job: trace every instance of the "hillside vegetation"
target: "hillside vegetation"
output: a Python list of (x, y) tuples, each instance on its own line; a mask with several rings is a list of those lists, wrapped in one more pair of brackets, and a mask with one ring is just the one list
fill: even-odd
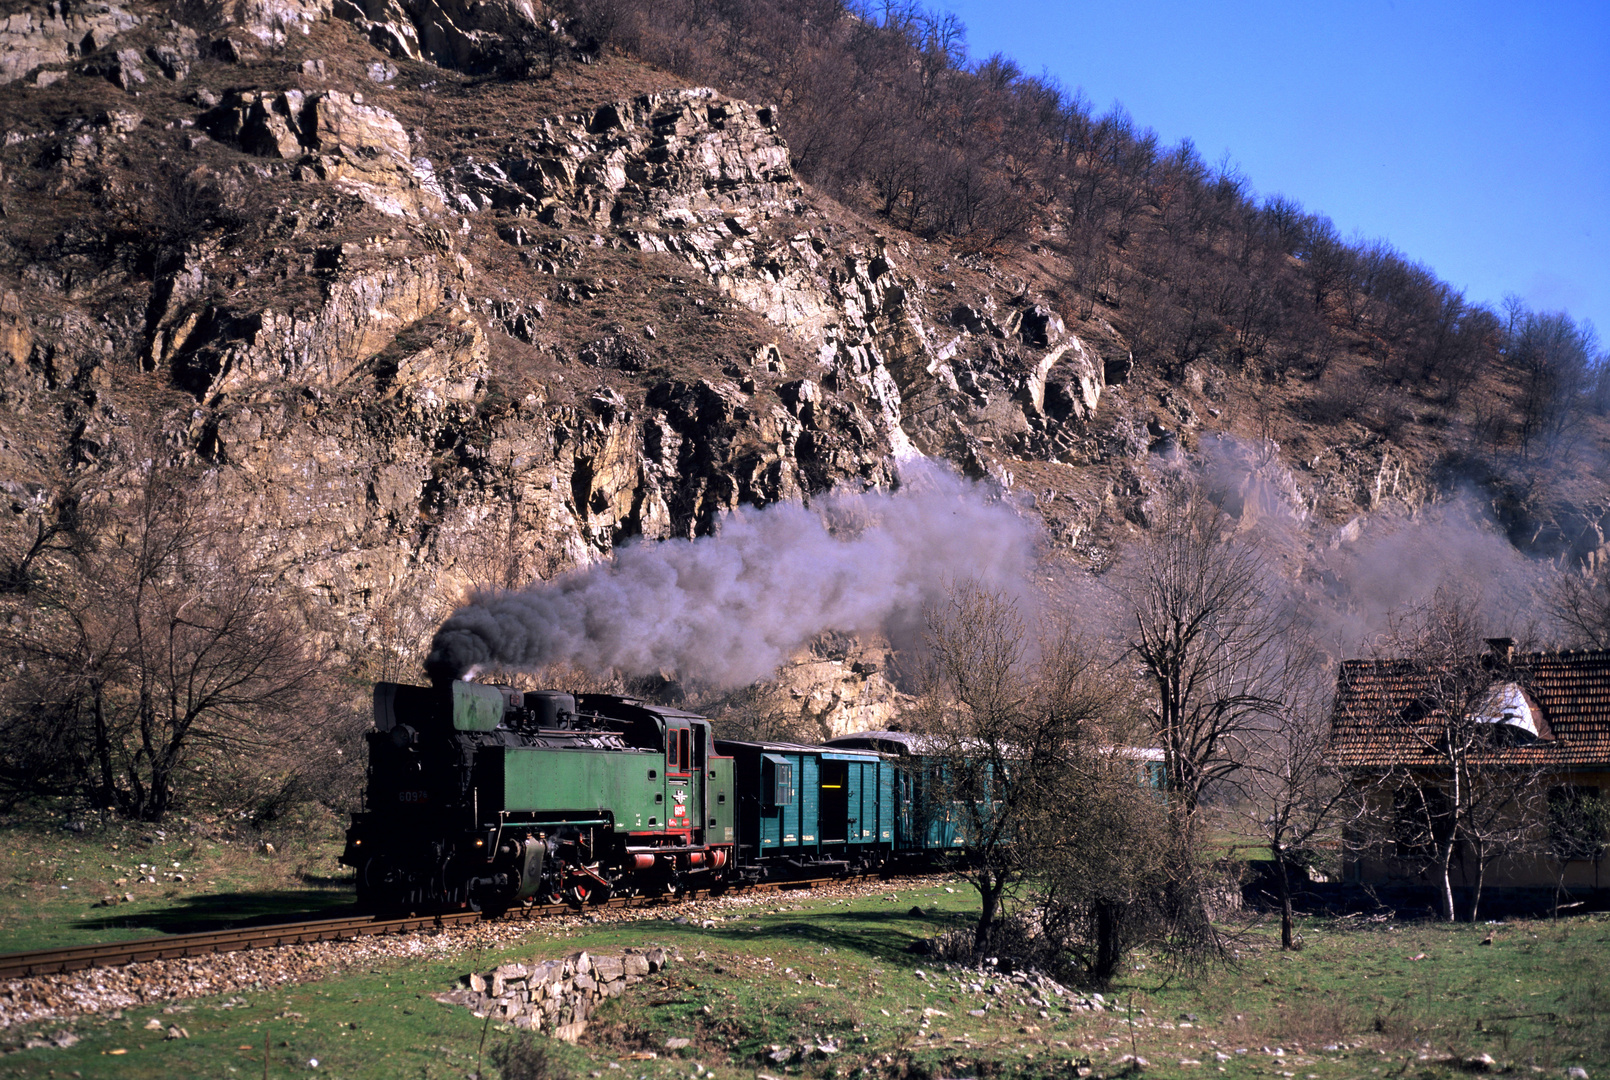
[[(1394, 522), (1471, 491), (1475, 532), (1574, 573), (1606, 565), (1606, 368), (1591, 334), (1563, 314), (1479, 307), (1385, 242), (1357, 242), (1289, 199), (1256, 197), (1252, 182), (997, 57), (972, 62), (956, 22), (909, 5), (583, 0), (554, 5), (288, 2), (27, 6), (0, 29), (0, 105), (10, 120), (0, 156), (0, 454), (6, 786), (13, 799), (70, 789), (88, 804), (153, 819), (188, 805), (270, 821), (315, 794), (338, 806), (357, 797), (364, 687), (376, 677), (415, 679), (429, 632), (470, 588), (521, 584), (604, 558), (620, 541), (708, 535), (735, 508), (897, 483), (899, 460), (923, 453), (997, 485), (1044, 526), (1044, 553), (1060, 574), (1102, 573), (1154, 527), (1181, 472), (1209, 474), (1238, 523), (1289, 522), (1282, 562), (1314, 602), (1374, 612), (1336, 568), (1389, 562), (1377, 539)], [(830, 636), (724, 706), (783, 720), (807, 734), (886, 722), (904, 699), (887, 650)], [(675, 690), (674, 671), (645, 688)]]
[[(1563, 314), (1531, 312), (1514, 303), (1497, 312), (1473, 302), (1387, 241), (1344, 239), (1328, 218), (1281, 194), (1258, 199), (1252, 178), (1203, 160), (1188, 138), (1172, 148), (1118, 105), (1104, 113), (1052, 79), (1027, 75), (1007, 56), (969, 60), (961, 24), (910, 1), (860, 6), (829, 0), (797, 5), (751, 0), (720, 4), (574, 0), (564, 6), (592, 37), (679, 73), (754, 100), (780, 102), (780, 122), (800, 174), (826, 192), (917, 237), (946, 240), (955, 251), (1007, 257), (1034, 254), (1049, 293), (1081, 322), (1108, 313), (1141, 363), (1177, 383), (1186, 364), (1205, 358), (1278, 382), (1292, 373), (1322, 385), (1366, 380), (1380, 392), (1402, 391), (1399, 409), (1440, 405), (1488, 452), (1508, 449), (1531, 460), (1584, 410), (1602, 413), (1608, 403), (1604, 366), (1592, 333)], [(1360, 416), (1365, 401), (1328, 401), (1330, 415)], [(1496, 392), (1503, 398), (1500, 417), (1478, 400)], [(1337, 361), (1346, 369), (1325, 380)]]

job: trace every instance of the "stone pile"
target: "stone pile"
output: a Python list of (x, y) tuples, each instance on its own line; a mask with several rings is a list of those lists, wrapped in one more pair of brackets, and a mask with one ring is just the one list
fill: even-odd
[(1040, 1018), (1045, 1019), (1053, 1012), (1064, 1010), (1096, 1012), (1125, 1012), (1125, 1007), (1097, 993), (1082, 994), (1066, 987), (1047, 975), (1032, 970), (1006, 971), (998, 969), (995, 957), (976, 967), (945, 965), (944, 974), (936, 972), (931, 975), (920, 970), (915, 973), (921, 979), (940, 987), (948, 976), (957, 996), (971, 995), (980, 1008), (968, 1011), (971, 1016), (983, 1016), (992, 1008), (1038, 1009)]
[(626, 951), (622, 956), (596, 956), (583, 951), (557, 960), (503, 964), (484, 974), (474, 972), (461, 977), (459, 989), (435, 997), (441, 1002), (468, 1006), (478, 1015), (488, 1015), (524, 1030), (545, 1033), (566, 1042), (575, 1042), (586, 1029), (587, 1018), (602, 1000), (619, 996), (626, 988), (663, 969), (673, 958), (665, 948)]

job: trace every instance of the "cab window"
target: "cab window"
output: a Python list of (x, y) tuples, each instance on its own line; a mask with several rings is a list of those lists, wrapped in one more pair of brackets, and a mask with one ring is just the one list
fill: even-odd
[(690, 760), (690, 732), (686, 727), (668, 730), (666, 742), (666, 767), (668, 773), (687, 773)]

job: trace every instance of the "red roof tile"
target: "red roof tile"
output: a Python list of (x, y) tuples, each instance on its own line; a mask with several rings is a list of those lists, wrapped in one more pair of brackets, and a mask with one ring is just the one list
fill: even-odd
[[(1421, 716), (1437, 681), (1437, 673), (1411, 660), (1354, 660), (1342, 664), (1332, 722), (1332, 757), (1341, 765), (1380, 767), (1403, 764), (1435, 766), (1440, 758), (1432, 745), (1441, 726), (1436, 708)], [(1538, 741), (1492, 750), (1494, 760), (1520, 765), (1578, 767), (1610, 766), (1610, 650), (1519, 654), (1505, 670), (1493, 672), (1497, 683), (1515, 682), (1541, 712), (1546, 724)]]

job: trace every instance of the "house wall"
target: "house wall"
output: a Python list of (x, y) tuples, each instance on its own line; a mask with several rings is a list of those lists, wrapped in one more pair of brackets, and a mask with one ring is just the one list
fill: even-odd
[[(1527, 845), (1532, 851), (1502, 857), (1488, 865), (1483, 883), (1484, 894), (1494, 890), (1530, 890), (1563, 888), (1567, 893), (1585, 895), (1610, 890), (1610, 852), (1599, 860), (1580, 859), (1564, 863), (1548, 854), (1549, 823), (1546, 809), (1531, 815)], [(1356, 831), (1355, 841), (1375, 840), (1375, 844), (1353, 848), (1344, 864), (1344, 878), (1351, 883), (1373, 887), (1423, 886), (1435, 883), (1435, 870), (1426, 871), (1396, 858), (1392, 838), (1393, 790), (1375, 790), (1368, 797), (1370, 826)], [(1580, 787), (1597, 787), (1602, 795), (1610, 798), (1610, 768), (1563, 773), (1549, 779), (1548, 787), (1568, 784)], [(1455, 888), (1474, 888), (1479, 868), (1472, 852), (1456, 853), (1452, 875)], [(1423, 780), (1432, 781), (1430, 773)]]

